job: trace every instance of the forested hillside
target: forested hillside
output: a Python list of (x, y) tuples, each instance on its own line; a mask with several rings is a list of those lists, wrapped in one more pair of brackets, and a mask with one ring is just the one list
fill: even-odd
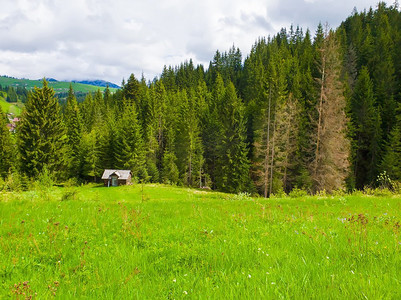
[[(105, 168), (132, 170), (135, 178), (140, 181), (161, 182), (191, 186), (206, 186), (226, 192), (257, 192), (267, 197), (272, 193), (288, 192), (296, 188), (307, 190), (312, 193), (324, 190), (351, 189), (377, 185), (380, 173), (387, 180), (401, 180), (401, 14), (397, 5), (389, 7), (382, 3), (374, 10), (355, 12), (334, 31), (320, 24), (315, 34), (298, 28), (282, 29), (276, 36), (259, 38), (246, 58), (234, 46), (226, 52), (217, 52), (208, 67), (187, 62), (175, 67), (164, 67), (161, 76), (151, 82), (131, 76), (114, 94), (109, 92), (89, 94), (83, 103), (78, 104), (71, 88), (63, 111), (54, 99), (54, 93), (45, 81), (43, 89), (36, 89), (30, 94), (16, 136), (4, 138), (9, 133), (2, 130), (0, 173), (4, 178), (16, 173), (21, 178), (35, 178), (46, 168), (60, 179), (98, 180)], [(15, 150), (18, 155), (4, 155)]]

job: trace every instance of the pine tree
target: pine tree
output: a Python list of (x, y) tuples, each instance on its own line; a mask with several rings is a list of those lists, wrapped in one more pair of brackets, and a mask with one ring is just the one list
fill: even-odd
[(152, 106), (152, 112), (153, 120), (155, 131), (156, 136), (155, 137), (158, 143), (158, 147), (156, 151), (157, 159), (157, 166), (160, 173), (162, 166), (162, 160), (164, 151), (166, 144), (166, 115), (168, 99), (167, 97), (167, 93), (163, 84), (161, 81), (156, 83), (154, 96)]
[(296, 184), (296, 171), (298, 160), (298, 148), (299, 130), (300, 108), (299, 101), (290, 93), (287, 98), (286, 101), (280, 104), (277, 110), (276, 118), (277, 122), (275, 134), (276, 138), (276, 167), (282, 187), (288, 193)]
[(395, 80), (394, 76), (395, 72), (393, 60), (394, 54), (394, 44), (391, 37), (392, 33), (390, 27), (387, 15), (380, 12), (380, 9), (378, 13), (378, 21), (377, 36), (375, 40), (375, 48), (374, 57), (372, 65), (372, 77), (374, 84), (375, 97), (380, 104), (382, 112), (382, 129), (383, 139), (386, 140), (396, 121), (396, 115), (395, 115), (397, 104), (394, 98)]
[(13, 147), (10, 133), (7, 127), (7, 118), (3, 112), (0, 105), (0, 179), (6, 177), (10, 169), (13, 165)]
[(139, 97), (140, 89), (140, 85), (139, 81), (135, 78), (134, 74), (131, 74), (127, 82), (123, 87), (123, 95), (128, 102), (137, 103)]
[(118, 129), (117, 147), (115, 155), (116, 159), (116, 168), (123, 169), (129, 169), (133, 172), (133, 177), (142, 180), (146, 181), (148, 177), (145, 164), (145, 154), (140, 125), (137, 116), (135, 105), (132, 103), (127, 103), (122, 116), (118, 123)]
[(388, 175), (391, 179), (401, 181), (401, 104), (399, 104), (397, 111), (398, 112), (397, 121), (390, 135), (390, 137), (385, 149), (385, 152), (383, 160), (381, 164), (381, 170), (386, 171)]
[(356, 188), (360, 189), (373, 182), (378, 174), (378, 164), (381, 141), (380, 122), (380, 113), (375, 106), (375, 100), (373, 92), (373, 83), (370, 78), (368, 69), (363, 67), (358, 76), (355, 86), (354, 93), (352, 97), (350, 106), (351, 112), (351, 121), (353, 129), (352, 154), (352, 166), (356, 184)]
[(91, 132), (83, 134), (81, 145), (82, 151), (81, 153), (82, 155), (81, 159), (82, 163), (82, 170), (83, 176), (87, 179), (92, 180), (96, 182), (99, 177), (100, 177), (103, 170), (100, 160), (100, 156), (101, 151), (100, 144), (100, 137), (98, 132), (94, 128)]
[(271, 50), (272, 51), (267, 70), (268, 75), (267, 88), (264, 93), (264, 99), (257, 105), (261, 108), (261, 112), (257, 118), (255, 124), (257, 128), (255, 132), (254, 155), (255, 153), (254, 166), (255, 182), (265, 197), (269, 197), (273, 190), (273, 180), (274, 176), (276, 148), (275, 144), (278, 137), (276, 133), (277, 126), (276, 112), (278, 107), (282, 105), (287, 93), (286, 84), (286, 62), (283, 57), (284, 53), (279, 50), (277, 43), (273, 43)]
[(56, 178), (62, 178), (66, 172), (66, 153), (65, 155), (67, 137), (60, 113), (60, 107), (58, 102), (54, 95), (54, 91), (48, 85), (47, 81), (43, 79), (43, 88), (37, 88), (30, 94), (21, 118), (18, 134), (19, 140), (19, 148), (22, 172), (30, 177), (37, 177), (45, 167), (51, 172), (54, 173)]
[(315, 141), (315, 153), (311, 167), (311, 172), (314, 183), (314, 191), (324, 190), (329, 191), (345, 187), (345, 180), (348, 176), (349, 162), (349, 142), (346, 137), (347, 119), (345, 113), (346, 105), (346, 101), (344, 97), (344, 88), (340, 79), (341, 69), (341, 60), (339, 56), (339, 49), (333, 32), (325, 36), (321, 50), (320, 63), (319, 67), (321, 76), (318, 80), (320, 86), (319, 99), (317, 109), (318, 114)]
[(71, 85), (70, 85), (64, 116), (64, 122), (66, 127), (66, 131), (68, 139), (67, 143), (69, 147), (69, 162), (70, 176), (77, 178), (80, 177), (80, 168), (81, 164), (80, 157), (82, 134), (82, 124), (80, 112), (78, 106), (78, 104)]
[(249, 172), (250, 164), (247, 156), (248, 152), (246, 141), (246, 121), (244, 118), (244, 108), (241, 101), (237, 96), (233, 83), (229, 82), (224, 95), (224, 105), (221, 109), (220, 115), (222, 128), (222, 139), (217, 147), (218, 151), (218, 156), (216, 170), (216, 185), (217, 189), (227, 192), (237, 192), (248, 191), (250, 186)]
[(207, 106), (208, 111), (205, 118), (204, 117), (202, 138), (204, 147), (204, 153), (206, 169), (206, 172), (210, 175), (211, 185), (215, 189), (217, 177), (216, 170), (217, 162), (219, 155), (218, 149), (224, 135), (221, 122), (221, 118), (223, 114), (222, 110), (224, 106), (223, 98), (225, 93), (225, 89), (223, 80), (220, 74), (216, 74), (216, 80), (213, 87), (210, 104)]
[(91, 132), (92, 129), (94, 125), (95, 113), (95, 103), (93, 98), (92, 93), (88, 93), (85, 98), (83, 102), (80, 106), (80, 110), (82, 118), (83, 129), (86, 133)]
[(201, 185), (199, 179), (203, 165), (203, 151), (200, 134), (199, 121), (193, 97), (188, 98), (187, 94), (184, 89), (180, 94), (180, 106), (179, 113), (180, 117), (177, 126), (178, 131), (177, 133), (176, 150), (178, 161), (178, 166), (183, 179), (183, 183), (190, 186), (196, 185), (197, 186)]
[(179, 173), (178, 168), (176, 164), (177, 159), (174, 153), (169, 151), (170, 150), (166, 150), (164, 153), (162, 162), (162, 166), (161, 179), (163, 183), (172, 184), (177, 184), (179, 180)]

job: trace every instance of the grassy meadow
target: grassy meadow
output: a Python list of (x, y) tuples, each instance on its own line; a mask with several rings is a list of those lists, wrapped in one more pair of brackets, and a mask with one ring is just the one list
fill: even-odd
[(12, 113), (17, 116), (21, 115), (22, 111), (21, 105), (16, 103), (9, 103), (4, 99), (0, 93), (0, 105), (4, 113)]
[(285, 298), (308, 299), (401, 299), (401, 197), (392, 195), (372, 196), (360, 194), (348, 195), (266, 199), (159, 185), (135, 185), (115, 188), (91, 186), (43, 189), (19, 193), (0, 193), (0, 298), (53, 298), (146, 299), (232, 299), (272, 299)]
[[(71, 85), (75, 92), (80, 92), (84, 93), (95, 92), (99, 90), (99, 88), (102, 92), (105, 88), (86, 84), (79, 83), (75, 83), (60, 81), (51, 81), (47, 83), (54, 89), (55, 93), (68, 92), (71, 83)], [(35, 87), (42, 87), (42, 80), (38, 80), (20, 79), (9, 77), (0, 76), (0, 84), (3, 86), (24, 87), (29, 90), (33, 89)], [(115, 92), (117, 89), (113, 88), (109, 88), (111, 92)]]

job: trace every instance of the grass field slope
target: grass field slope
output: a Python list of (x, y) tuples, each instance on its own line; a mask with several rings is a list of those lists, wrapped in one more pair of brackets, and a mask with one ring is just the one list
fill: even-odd
[(0, 92), (0, 105), (4, 113), (12, 113), (17, 116), (18, 116), (21, 114), (22, 110), (22, 105), (20, 106), (16, 103), (8, 103), (5, 99), (3, 93), (4, 92)]
[[(86, 84), (74, 82), (69, 82), (50, 80), (48, 85), (53, 88), (56, 93), (68, 92), (70, 84), (71, 84), (75, 92), (83, 92), (81, 93), (95, 92), (100, 89), (102, 91), (106, 88), (102, 87)], [(0, 85), (5, 86), (20, 87), (24, 87), (29, 90), (35, 87), (42, 87), (42, 80), (17, 79), (12, 77), (0, 76)], [(110, 88), (111, 92), (115, 92), (116, 88)]]
[(20, 193), (0, 193), (0, 298), (23, 298), (32, 296), (43, 299), (55, 296), (61, 298), (138, 299), (278, 299), (401, 299), (401, 198), (390, 194), (381, 196), (351, 195), (268, 199), (251, 198), (244, 194), (234, 195), (160, 185), (135, 185), (115, 188), (108, 188), (92, 186), (42, 189)]

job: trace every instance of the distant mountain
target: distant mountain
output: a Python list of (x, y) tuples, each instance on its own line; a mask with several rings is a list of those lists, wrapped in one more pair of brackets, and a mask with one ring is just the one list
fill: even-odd
[(90, 85), (102, 87), (107, 87), (107, 84), (110, 88), (114, 88), (118, 89), (121, 87), (113, 83), (102, 80), (84, 80), (80, 81), (74, 80), (72, 82), (76, 83), (80, 83)]
[[(91, 92), (95, 92), (99, 90), (103, 91), (105, 86), (107, 86), (107, 82), (103, 81), (105, 85), (95, 85), (94, 83), (95, 81), (81, 81), (84, 82), (89, 82), (87, 83), (82, 83), (77, 81), (73, 82), (62, 81), (58, 81), (52, 78), (46, 78), (49, 84), (49, 86), (53, 88), (56, 94), (67, 93), (71, 84), (75, 92), (87, 93)], [(0, 84), (2, 87), (11, 86), (15, 88), (19, 87), (23, 87), (29, 90), (33, 89), (35, 87), (42, 87), (42, 79), (40, 80), (19, 79), (11, 77), (5, 76), (0, 76)], [(112, 93), (121, 87), (119, 87), (115, 84), (109, 83), (110, 90)], [(96, 80), (99, 82), (102, 80)]]
[[(49, 82), (57, 82), (59, 81), (53, 78), (47, 78), (45, 79)], [(38, 81), (42, 81), (44, 79), (38, 79)]]

